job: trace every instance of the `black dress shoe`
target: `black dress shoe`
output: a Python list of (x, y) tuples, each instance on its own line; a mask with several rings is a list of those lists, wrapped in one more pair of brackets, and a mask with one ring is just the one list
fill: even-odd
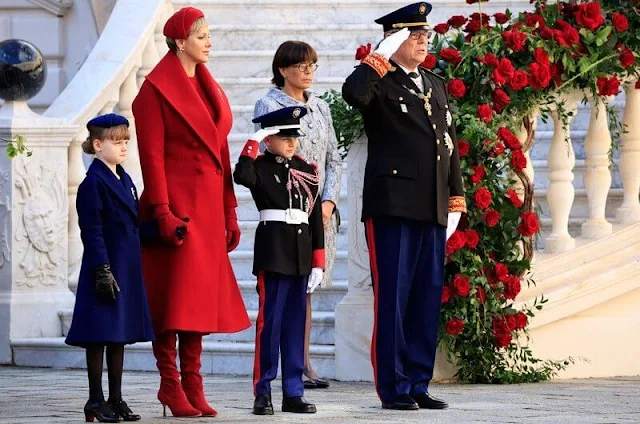
[(111, 407), (108, 403), (103, 400), (99, 401), (94, 401), (88, 400), (84, 408), (85, 418), (86, 422), (92, 422), (96, 420), (100, 422), (113, 423), (117, 423), (120, 421), (118, 415)]
[(253, 410), (253, 414), (258, 415), (274, 415), (274, 411), (271, 399), (271, 393), (265, 394), (257, 395), (254, 401)]
[(382, 402), (383, 409), (404, 410), (418, 410), (419, 408), (418, 404), (407, 394), (401, 394), (396, 397), (392, 402)]
[(125, 401), (121, 400), (109, 400), (108, 402), (113, 410), (115, 411), (117, 415), (125, 421), (139, 421), (141, 418), (141, 416), (133, 413), (133, 412), (128, 406)]
[(317, 379), (309, 379), (303, 380), (304, 388), (305, 389), (323, 389), (328, 388), (331, 384), (327, 381), (319, 378)]
[(428, 393), (423, 393), (413, 397), (413, 398), (421, 409), (444, 409), (448, 408), (448, 404), (444, 401), (436, 398), (432, 396)]
[(316, 413), (317, 410), (315, 405), (307, 402), (303, 397), (284, 397), (282, 405), (282, 412), (305, 413)]

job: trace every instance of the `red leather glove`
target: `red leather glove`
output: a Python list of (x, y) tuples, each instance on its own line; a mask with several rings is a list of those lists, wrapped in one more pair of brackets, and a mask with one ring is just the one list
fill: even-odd
[(158, 223), (159, 232), (162, 239), (167, 243), (173, 246), (179, 246), (183, 244), (185, 236), (188, 231), (188, 226), (189, 218), (180, 219), (174, 216), (167, 205), (163, 204), (164, 205), (157, 205), (154, 210), (154, 216)]
[(241, 233), (238, 225), (236, 212), (234, 207), (229, 209), (225, 210), (225, 217), (226, 239), (227, 251), (230, 252), (234, 250), (238, 245), (240, 241), (240, 235)]

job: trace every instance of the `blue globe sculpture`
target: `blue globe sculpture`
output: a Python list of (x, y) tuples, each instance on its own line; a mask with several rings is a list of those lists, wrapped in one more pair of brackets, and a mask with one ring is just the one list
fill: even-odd
[(41, 90), (45, 83), (47, 72), (45, 60), (41, 52), (32, 44), (24, 40), (11, 39), (0, 42), (0, 97), (6, 101), (25, 101), (33, 97)]

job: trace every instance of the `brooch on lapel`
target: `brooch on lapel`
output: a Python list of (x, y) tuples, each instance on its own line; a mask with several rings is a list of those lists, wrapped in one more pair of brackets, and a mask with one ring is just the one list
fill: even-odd
[(444, 137), (445, 143), (447, 147), (449, 155), (450, 156), (452, 155), (454, 147), (452, 139), (447, 131), (444, 132)]
[(136, 195), (135, 188), (133, 187), (131, 187), (131, 190), (132, 196), (134, 200), (138, 200)]
[(449, 110), (447, 110), (446, 112), (445, 119), (446, 117), (447, 126), (449, 126), (449, 128), (452, 124), (452, 116)]

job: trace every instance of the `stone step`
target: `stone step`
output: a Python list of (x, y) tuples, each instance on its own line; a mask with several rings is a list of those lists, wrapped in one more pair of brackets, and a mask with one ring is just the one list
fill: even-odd
[[(314, 312), (312, 316), (312, 322), (310, 338), (310, 343), (316, 345), (333, 345), (335, 342), (335, 317), (334, 312)], [(256, 334), (256, 322), (258, 311), (248, 311), (252, 324), (249, 329), (233, 334), (210, 334), (204, 338), (208, 341), (233, 342), (254, 343)]]
[[(18, 366), (56, 368), (86, 368), (86, 358), (84, 349), (65, 345), (63, 336), (50, 338), (33, 338), (12, 340), (11, 344), (13, 352), (14, 364)], [(224, 374), (251, 375), (253, 371), (254, 349), (254, 342), (220, 342), (205, 340), (203, 345), (201, 373), (206, 374)], [(150, 371), (157, 372), (156, 365), (150, 342), (127, 345), (126, 350), (124, 368), (128, 370)], [(335, 347), (330, 345), (310, 345), (310, 354), (315, 370), (325, 378), (335, 378)]]
[[(241, 51), (229, 50), (211, 51), (208, 66), (215, 78), (235, 78), (239, 77), (268, 78), (273, 78), (272, 65), (276, 45), (268, 50)], [(344, 78), (352, 72), (354, 66), (358, 63), (355, 59), (355, 49), (351, 50), (318, 50), (318, 68), (315, 74), (315, 78), (334, 77), (340, 77)]]
[[(238, 249), (243, 250), (252, 250), (254, 242), (256, 230), (260, 221), (254, 220), (240, 220), (239, 224), (241, 232), (240, 244), (238, 245)], [(348, 245), (347, 221), (343, 220), (337, 234), (337, 244), (338, 248), (346, 249)]]
[[(269, 78), (248, 78), (242, 77), (240, 78), (218, 78), (217, 80), (223, 88), (231, 104), (255, 104), (256, 101), (265, 96), (272, 85)], [(340, 90), (345, 79), (344, 77), (326, 77), (322, 78), (315, 78), (312, 90), (319, 95), (330, 89)]]
[[(253, 250), (235, 250), (229, 254), (237, 280), (250, 280), (256, 277), (252, 274), (253, 258)], [(347, 279), (347, 272), (348, 254), (347, 250), (339, 249), (336, 254), (336, 257), (334, 265), (333, 276), (336, 279)]]

